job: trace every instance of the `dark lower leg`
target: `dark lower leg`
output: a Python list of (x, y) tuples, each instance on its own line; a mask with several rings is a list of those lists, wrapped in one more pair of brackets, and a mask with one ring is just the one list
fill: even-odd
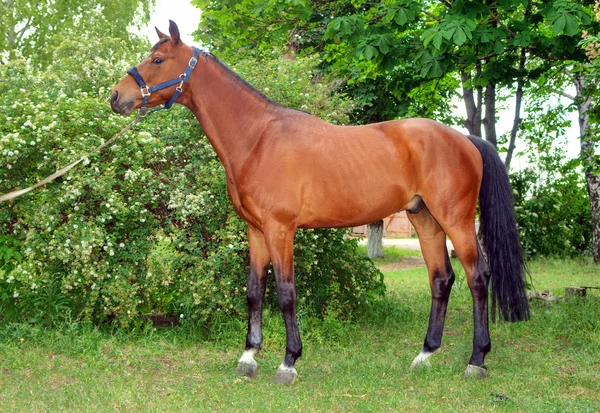
[(262, 343), (262, 303), (265, 291), (266, 283), (266, 274), (268, 270), (267, 266), (256, 270), (251, 262), (247, 291), (247, 299), (249, 315), (248, 324), (248, 328), (246, 340), (246, 350), (251, 350), (260, 351)]
[(247, 293), (248, 313), (248, 329), (246, 339), (245, 351), (240, 358), (237, 371), (240, 374), (251, 376), (255, 374), (257, 368), (257, 364), (253, 357), (260, 351), (262, 344), (262, 303), (265, 291), (266, 283), (266, 278), (270, 259), (263, 235), (261, 232), (252, 227), (249, 227), (248, 234), (250, 253), (250, 267), (248, 281)]
[(292, 368), (297, 360), (302, 354), (302, 346), (298, 327), (295, 307), (296, 297), (296, 290), (294, 282), (286, 282), (278, 278), (277, 288), (279, 304), (282, 311), (285, 323), (286, 333), (287, 337), (286, 342), (286, 351), (283, 363), (283, 367)]
[(445, 268), (437, 269), (432, 270), (431, 276), (432, 302), (427, 333), (424, 343), (423, 351), (427, 353), (432, 353), (441, 347), (442, 338), (447, 307), (449, 298), (455, 277), (448, 255), (447, 249), (445, 249), (446, 263)]
[(485, 356), (491, 349), (491, 344), (488, 326), (488, 285), (490, 274), (489, 269), (478, 244), (478, 258), (473, 270), (469, 284), (473, 299), (474, 328), (473, 351), (469, 364), (477, 366), (483, 366)]
[(427, 333), (422, 350), (412, 363), (412, 368), (422, 365), (429, 365), (428, 359), (432, 353), (439, 349), (441, 344), (445, 318), (448, 301), (454, 280), (454, 273), (451, 266), (446, 245), (446, 234), (426, 207), (422, 207), (417, 214), (409, 212), (408, 216), (418, 233), (422, 253), (429, 272), (429, 278), (432, 295), (432, 302)]

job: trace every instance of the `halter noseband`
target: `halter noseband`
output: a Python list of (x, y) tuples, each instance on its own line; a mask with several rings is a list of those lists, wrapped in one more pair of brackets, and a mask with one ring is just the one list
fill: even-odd
[[(197, 63), (200, 52), (200, 48), (192, 47), (193, 51), (193, 55), (190, 60), (186, 69), (180, 76), (154, 86), (147, 86), (145, 80), (136, 67), (131, 68), (127, 73), (131, 75), (139, 85), (143, 100), (140, 109), (140, 114), (145, 115), (159, 110), (170, 109), (182, 92), (183, 85), (188, 82), (191, 74)], [(148, 112), (147, 104), (151, 93), (179, 84), (170, 100), (161, 107)]]

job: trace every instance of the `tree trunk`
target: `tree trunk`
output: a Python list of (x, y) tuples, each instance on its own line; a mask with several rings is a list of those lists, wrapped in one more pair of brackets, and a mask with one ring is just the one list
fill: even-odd
[(575, 79), (576, 93), (577, 91), (576, 101), (578, 112), (580, 132), (581, 158), (585, 173), (586, 184), (588, 192), (590, 203), (592, 219), (593, 251), (594, 262), (600, 265), (600, 172), (594, 169), (595, 160), (593, 135), (589, 132), (589, 111), (591, 107), (592, 100), (590, 96), (584, 96), (586, 85), (586, 80), (578, 74)]
[(384, 225), (383, 220), (381, 220), (368, 225), (368, 254), (369, 258), (383, 258), (383, 245), (382, 241), (383, 237), (383, 227)]
[(588, 170), (585, 173), (587, 187), (590, 201), (592, 220), (593, 246), (593, 254), (595, 264), (600, 264), (600, 174), (595, 174)]
[(491, 143), (497, 150), (497, 139), (495, 125), (496, 127), (496, 121), (495, 114), (496, 116), (495, 105), (495, 85), (493, 82), (489, 81), (486, 87), (485, 94), (485, 117), (483, 120), (485, 131), (486, 140)]
[(519, 126), (521, 122), (520, 114), (523, 92), (525, 61), (526, 63), (526, 49), (522, 47), (521, 52), (519, 68), (520, 75), (517, 84), (514, 119), (510, 137), (509, 145), (505, 161), (506, 170), (509, 171), (513, 155), (516, 145), (516, 138)]
[(478, 95), (477, 96), (477, 103), (475, 100), (473, 88), (469, 83), (471, 79), (471, 72), (464, 70), (461, 73), (463, 93), (463, 98), (467, 114), (467, 119), (463, 121), (463, 125), (466, 127), (470, 135), (481, 137), (481, 87), (477, 88)]

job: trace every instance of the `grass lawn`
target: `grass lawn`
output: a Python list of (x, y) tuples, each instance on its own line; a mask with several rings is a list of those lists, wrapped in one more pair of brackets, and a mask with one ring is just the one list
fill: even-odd
[[(517, 324), (500, 323), (491, 325), (492, 349), (486, 361), (490, 374), (485, 380), (465, 379), (463, 375), (471, 350), (472, 332), (471, 299), (461, 271), (457, 271), (457, 282), (451, 297), (442, 351), (431, 358), (432, 368), (410, 372), (410, 363), (420, 350), (425, 333), (430, 301), (426, 269), (419, 267), (385, 272), (388, 297), (371, 306), (369, 311), (351, 322), (321, 321), (300, 315), (300, 326), (304, 344), (304, 354), (297, 364), (299, 379), (291, 386), (276, 385), (273, 379), (284, 352), (283, 324), (279, 312), (265, 313), (265, 346), (257, 359), (259, 366), (257, 377), (249, 380), (234, 373), (245, 341), (245, 320), (229, 320), (208, 339), (188, 327), (108, 334), (89, 327), (74, 325), (51, 331), (20, 325), (0, 326), (0, 411), (5, 412), (155, 412), (297, 411), (302, 412), (465, 412), (499, 411), (556, 412), (600, 412), (600, 293), (588, 290), (588, 297), (553, 303), (533, 302), (532, 321)], [(533, 261), (530, 266), (534, 288), (563, 296), (565, 287), (573, 285), (600, 285), (600, 270), (585, 262), (562, 260)], [(400, 261), (412, 252), (398, 255), (395, 259)]]

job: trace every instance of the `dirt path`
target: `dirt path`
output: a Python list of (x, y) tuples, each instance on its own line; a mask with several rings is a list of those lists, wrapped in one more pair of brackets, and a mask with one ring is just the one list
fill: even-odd
[(412, 268), (425, 267), (425, 263), (423, 258), (419, 256), (420, 257), (401, 257), (400, 261), (379, 266), (379, 269), (383, 272), (400, 270)]

